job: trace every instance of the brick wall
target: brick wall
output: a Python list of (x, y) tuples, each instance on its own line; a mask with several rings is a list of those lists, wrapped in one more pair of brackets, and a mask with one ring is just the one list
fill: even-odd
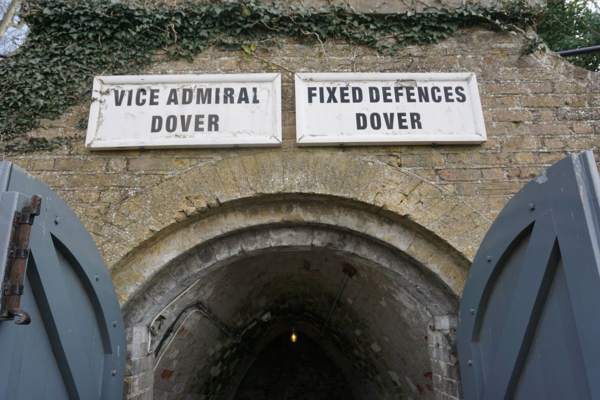
[[(283, 78), (283, 143), (280, 149), (167, 150), (106, 152), (90, 152), (83, 148), (83, 132), (76, 129), (77, 121), (87, 116), (88, 104), (75, 107), (57, 121), (43, 121), (43, 128), (31, 133), (32, 136), (80, 136), (73, 149), (47, 153), (12, 155), (7, 158), (28, 170), (55, 189), (76, 211), (94, 234), (99, 234), (92, 223), (109, 224), (107, 212), (115, 205), (134, 197), (146, 189), (163, 183), (185, 171), (220, 160), (267, 152), (284, 154), (301, 153), (309, 163), (333, 153), (368, 161), (380, 166), (399, 169), (439, 188), (444, 196), (456, 197), (491, 222), (512, 195), (545, 167), (571, 153), (597, 148), (596, 130), (599, 125), (597, 74), (572, 66), (552, 53), (522, 55), (522, 42), (516, 35), (471, 29), (462, 31), (439, 44), (407, 47), (394, 56), (382, 56), (367, 48), (340, 43), (327, 43), (324, 47), (282, 42), (281, 48), (257, 49), (258, 56), (274, 63), (269, 66), (260, 59), (245, 60), (242, 51), (209, 50), (198, 56), (193, 63), (182, 62), (159, 64), (146, 73), (227, 73), (280, 71)], [(348, 148), (298, 148), (295, 143), (295, 124), (293, 74), (287, 70), (308, 72), (331, 71), (381, 72), (475, 72), (478, 78), (489, 140), (484, 145), (462, 146), (383, 146)], [(105, 255), (114, 249), (100, 247)], [(117, 260), (106, 257), (111, 265)]]
[(462, 399), (462, 388), (459, 369), (457, 351), (456, 331), (458, 322), (456, 316), (440, 316), (434, 318), (434, 323), (430, 328), (428, 339), (428, 343), (431, 360), (434, 388), (436, 394), (436, 398), (441, 400)]

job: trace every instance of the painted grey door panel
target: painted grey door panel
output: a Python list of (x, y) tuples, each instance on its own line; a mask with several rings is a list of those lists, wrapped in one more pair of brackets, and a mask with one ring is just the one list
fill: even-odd
[[(56, 362), (53, 355), (51, 345), (44, 326), (41, 315), (31, 290), (25, 290), (22, 300), (22, 308), (28, 312), (31, 318), (31, 322), (27, 329), (8, 321), (0, 323), (0, 351), (2, 358), (0, 365), (0, 397), (4, 399), (42, 399), (46, 398), (59, 399), (68, 398), (66, 390)], [(30, 377), (21, 376), (23, 371), (31, 371), (35, 374)], [(31, 288), (30, 283), (26, 277), (25, 288)]]
[(11, 321), (0, 322), (0, 354), (12, 354), (12, 357), (0, 357), (0, 399), (14, 399), (64, 398), (81, 399), (118, 399), (122, 397), (126, 349), (123, 321), (113, 285), (103, 260), (89, 234), (69, 207), (45, 185), (7, 162), (0, 165), (0, 182), (3, 188), (2, 198), (12, 199), (15, 193), (24, 198), (37, 194), (43, 198), (41, 214), (35, 218), (30, 237), (30, 253), (27, 265), (27, 275), (21, 309), (29, 313), (32, 319), (31, 325), (16, 325)]
[(525, 186), (503, 209), (485, 237), (472, 265), (461, 302), (459, 314), (458, 347), (464, 399), (600, 399), (600, 321), (596, 316), (600, 314), (600, 249), (599, 236), (600, 216), (598, 199), (599, 181), (598, 174), (591, 151), (558, 162)]

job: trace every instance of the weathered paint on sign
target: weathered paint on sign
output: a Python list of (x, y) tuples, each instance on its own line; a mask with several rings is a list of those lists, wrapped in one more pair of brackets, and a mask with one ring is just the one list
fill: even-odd
[(454, 143), (458, 144), (486, 142), (486, 134), (475, 74), (471, 73), (426, 74), (372, 73), (330, 73), (324, 74), (296, 74), (296, 101), (297, 141), (298, 145), (353, 145)]
[(239, 74), (231, 75), (102, 76), (95, 78), (86, 142), (86, 147), (93, 149), (189, 147), (279, 146), (281, 142), (281, 91), (280, 74)]

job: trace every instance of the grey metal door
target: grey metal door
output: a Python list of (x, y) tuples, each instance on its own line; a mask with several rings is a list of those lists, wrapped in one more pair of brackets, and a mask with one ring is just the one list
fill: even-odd
[[(91, 237), (72, 210), (49, 188), (10, 163), (2, 162), (0, 168), (0, 276), (4, 276), (12, 260), (19, 257), (18, 252), (8, 250), (10, 233), (15, 213), (28, 205), (33, 195), (41, 196), (41, 207), (30, 228), (29, 253), (21, 251), (21, 257), (28, 261), (23, 285), (4, 286), (2, 295), (20, 293), (20, 308), (25, 313), (11, 321), (11, 317), (0, 322), (0, 399), (122, 399), (126, 351), (125, 335), (122, 318), (114, 287), (104, 262)], [(31, 321), (27, 325), (14, 323), (26, 320), (27, 313)]]
[(504, 208), (485, 237), (471, 268), (460, 305), (457, 339), (464, 399), (600, 399), (600, 210), (598, 198), (600, 183), (592, 152), (586, 152), (560, 161), (526, 185)]

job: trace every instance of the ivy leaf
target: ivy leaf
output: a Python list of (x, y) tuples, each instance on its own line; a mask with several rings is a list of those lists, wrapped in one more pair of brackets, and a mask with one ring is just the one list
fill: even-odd
[(242, 44), (241, 46), (244, 51), (249, 54), (256, 50), (256, 45), (252, 44)]

